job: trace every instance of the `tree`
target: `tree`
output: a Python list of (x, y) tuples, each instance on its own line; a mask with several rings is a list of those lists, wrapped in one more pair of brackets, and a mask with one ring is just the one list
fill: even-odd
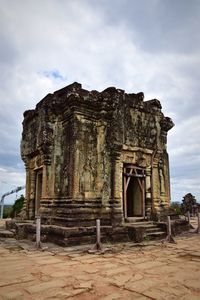
[(170, 208), (174, 209), (178, 215), (181, 215), (182, 213), (182, 208), (181, 203), (177, 201), (178, 202), (174, 201), (176, 202), (172, 202), (170, 206)]
[(183, 213), (186, 213), (188, 210), (192, 215), (196, 210), (197, 205), (196, 201), (195, 196), (194, 197), (191, 193), (187, 193), (189, 194), (186, 194), (183, 198), (181, 206)]
[(3, 216), (3, 218), (9, 218), (10, 216), (10, 214), (12, 210), (12, 206), (10, 205), (4, 205)]
[(13, 206), (12, 207), (11, 214), (10, 212), (10, 217), (12, 217), (12, 218), (17, 216), (21, 211), (23, 207), (23, 204), (25, 199), (23, 195), (21, 195), (15, 202)]

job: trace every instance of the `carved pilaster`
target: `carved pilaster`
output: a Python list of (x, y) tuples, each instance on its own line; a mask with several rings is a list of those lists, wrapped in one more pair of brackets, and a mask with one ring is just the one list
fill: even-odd
[(147, 166), (146, 169), (145, 187), (146, 199), (146, 214), (149, 218), (150, 217), (152, 204), (152, 200), (151, 187), (151, 166)]
[(152, 166), (152, 184), (153, 182), (152, 189), (152, 204), (153, 208), (157, 210), (159, 209), (160, 197), (160, 186), (159, 173), (158, 166), (160, 158), (161, 151), (157, 151), (156, 154), (153, 159)]
[(29, 209), (29, 218), (32, 219), (35, 217), (35, 192), (36, 178), (34, 170), (30, 170), (30, 196), (28, 211)]

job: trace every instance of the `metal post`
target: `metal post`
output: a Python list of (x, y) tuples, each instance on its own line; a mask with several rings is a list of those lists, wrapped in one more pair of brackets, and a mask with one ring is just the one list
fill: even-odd
[(2, 197), (1, 202), (1, 213), (0, 218), (3, 219), (4, 203), (4, 197)]
[(190, 226), (190, 211), (187, 211), (187, 214), (189, 226)]
[(198, 231), (196, 232), (200, 233), (200, 213), (198, 213), (198, 229), (197, 227)]
[(100, 244), (101, 235), (100, 230), (100, 219), (97, 219), (96, 222), (96, 238), (97, 248)]
[(191, 224), (191, 220), (190, 211), (187, 211), (187, 216), (189, 228), (194, 229), (193, 225)]
[(167, 216), (167, 236), (165, 240), (162, 241), (166, 241), (170, 243), (176, 243), (173, 237), (172, 237), (171, 222), (170, 216)]
[(200, 213), (198, 213), (198, 225), (196, 231), (195, 229), (195, 233), (196, 233), (200, 234)]
[(171, 221), (170, 216), (167, 216), (167, 228), (168, 236), (171, 236)]
[(2, 192), (1, 197), (0, 204), (1, 208), (0, 215), (0, 219), (3, 219), (4, 203), (4, 200), (5, 196), (2, 191), (3, 191), (2, 185), (8, 183), (5, 181), (1, 181), (0, 184), (0, 188), (1, 186), (0, 191)]
[(94, 246), (93, 246), (91, 250), (88, 250), (89, 253), (102, 252), (104, 252), (105, 251), (102, 246), (101, 241), (100, 225), (100, 219), (96, 219), (96, 242)]
[(38, 214), (36, 217), (36, 247), (37, 249), (41, 248), (41, 218)]

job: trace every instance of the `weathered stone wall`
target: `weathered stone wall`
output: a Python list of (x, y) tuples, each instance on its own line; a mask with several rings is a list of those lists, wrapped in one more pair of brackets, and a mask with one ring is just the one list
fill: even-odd
[[(109, 88), (102, 92), (84, 90), (78, 82), (67, 87), (47, 96), (38, 103), (35, 110), (25, 111), (24, 116), (21, 149), (22, 157), (25, 163), (27, 175), (26, 182), (26, 200), (24, 213), (26, 218), (33, 218), (36, 212), (42, 214), (43, 221), (50, 224), (60, 224), (65, 226), (94, 225), (95, 219), (100, 216), (104, 225), (120, 224), (124, 219), (123, 204), (123, 164), (132, 164), (146, 169), (146, 211), (160, 208), (169, 204), (170, 193), (168, 157), (166, 150), (166, 141), (167, 132), (173, 125), (171, 119), (165, 117), (161, 111), (161, 106), (158, 100), (143, 101), (144, 93), (128, 94), (122, 90), (114, 88)], [(42, 172), (42, 189), (39, 201), (40, 209), (35, 212), (37, 208), (37, 194), (36, 187), (38, 186), (39, 172)]]

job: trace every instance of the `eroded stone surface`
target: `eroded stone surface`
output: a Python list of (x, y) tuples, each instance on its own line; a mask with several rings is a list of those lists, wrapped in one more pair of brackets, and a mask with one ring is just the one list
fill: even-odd
[[(129, 94), (122, 90), (112, 87), (101, 92), (95, 91), (88, 91), (82, 88), (81, 84), (75, 83), (48, 95), (38, 103), (35, 109), (27, 111), (24, 114), (21, 154), (26, 166), (26, 200), (23, 217), (27, 219), (33, 219), (36, 212), (41, 214), (43, 223), (71, 227), (70, 231), (62, 233), (62, 228), (54, 228), (54, 235), (62, 235), (61, 241), (68, 246), (81, 240), (86, 243), (91, 240), (95, 230), (88, 226), (95, 226), (95, 220), (100, 217), (102, 225), (119, 227), (126, 217), (147, 216), (153, 215), (169, 205), (170, 193), (168, 157), (166, 148), (167, 138), (167, 133), (173, 126), (171, 119), (163, 115), (160, 102), (156, 99), (145, 101), (143, 93)], [(103, 231), (109, 238), (121, 240), (125, 232), (108, 228)], [(25, 237), (27, 233), (26, 224), (17, 227), (19, 235)], [(53, 235), (49, 226), (47, 233), (43, 227), (43, 239), (50, 234), (53, 241)], [(133, 193), (135, 198), (133, 204), (130, 199)], [(127, 192), (123, 193), (127, 187)], [(34, 231), (34, 227), (30, 230)]]

